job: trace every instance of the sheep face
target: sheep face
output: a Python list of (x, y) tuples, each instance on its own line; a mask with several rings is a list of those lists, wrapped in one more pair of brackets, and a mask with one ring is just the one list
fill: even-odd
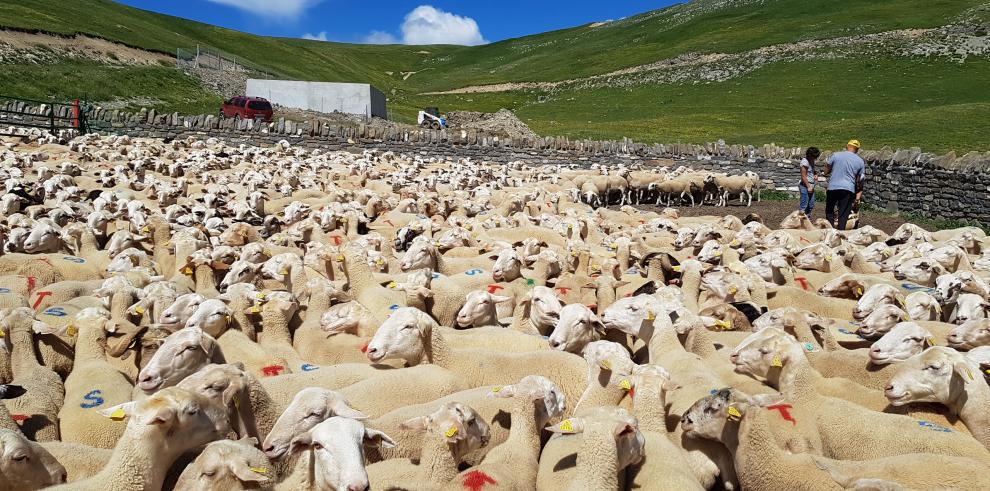
[(955, 270), (958, 263), (966, 254), (960, 247), (953, 245), (947, 245), (935, 249), (928, 253), (927, 256), (937, 262), (943, 267), (949, 270)]
[(968, 350), (982, 346), (990, 346), (990, 319), (972, 319), (952, 329), (947, 338), (949, 346), (958, 349)]
[(325, 331), (333, 333), (355, 332), (359, 326), (360, 318), (364, 313), (362, 307), (356, 302), (347, 302), (332, 306), (321, 315), (321, 328)]
[(159, 323), (171, 327), (178, 328), (185, 325), (186, 321), (196, 312), (200, 304), (206, 300), (203, 296), (195, 293), (187, 293), (179, 296), (160, 316)]
[[(863, 320), (878, 307), (882, 305), (893, 305), (898, 306), (903, 305), (903, 299), (897, 289), (891, 285), (879, 283), (866, 290), (859, 299), (856, 307), (853, 311), (853, 318), (857, 320)], [(857, 289), (851, 293), (856, 293)]]
[(799, 252), (795, 258), (795, 267), (806, 270), (812, 270), (824, 272), (830, 272), (833, 262), (839, 260), (831, 249), (827, 246), (823, 244), (816, 244), (805, 248)]
[(955, 315), (953, 322), (960, 325), (972, 320), (986, 319), (990, 310), (990, 302), (987, 302), (982, 296), (969, 293), (963, 293), (958, 297)]
[(411, 365), (417, 364), (422, 360), (425, 350), (425, 345), (431, 334), (436, 324), (428, 315), (414, 308), (406, 307), (397, 310), (381, 325), (368, 345), (367, 356), (373, 362), (377, 362), (387, 359), (402, 359)]
[(702, 438), (721, 442), (724, 428), (729, 418), (728, 412), (730, 407), (734, 407), (739, 414), (733, 414), (734, 418), (741, 417), (746, 409), (747, 404), (739, 404), (738, 398), (733, 396), (733, 389), (725, 388), (718, 391), (714, 394), (703, 398), (695, 402), (681, 417), (681, 427), (685, 435), (695, 438)]
[(116, 416), (121, 410), (128, 418), (128, 428), (158, 429), (165, 438), (169, 438), (166, 448), (177, 455), (189, 449), (195, 448), (225, 436), (230, 430), (226, 409), (216, 404), (204, 396), (182, 388), (168, 387), (142, 401), (132, 401), (108, 408), (99, 412), (105, 416)]
[(734, 273), (726, 271), (716, 271), (705, 274), (701, 279), (701, 285), (724, 302), (734, 302), (738, 293), (747, 291), (746, 287), (742, 278), (738, 275)]
[(906, 261), (894, 268), (894, 275), (896, 279), (903, 281), (909, 281), (924, 286), (931, 286), (935, 285), (937, 277), (945, 273), (945, 269), (932, 259), (926, 258), (914, 258)]
[(917, 291), (905, 296), (904, 309), (908, 314), (911, 320), (918, 321), (935, 321), (941, 319), (942, 307), (938, 301), (929, 293), (922, 291)]
[(62, 243), (58, 229), (48, 224), (39, 224), (32, 229), (23, 242), (24, 251), (30, 254), (58, 251)]
[(315, 465), (315, 485), (319, 489), (358, 490), (368, 489), (369, 483), (364, 463), (364, 446), (392, 448), (396, 445), (392, 439), (382, 432), (364, 427), (361, 422), (349, 418), (332, 417), (293, 439), (291, 444), (293, 452), (311, 450)]
[(187, 327), (168, 336), (155, 354), (145, 367), (139, 372), (137, 386), (146, 393), (153, 393), (163, 388), (173, 386), (189, 375), (194, 373), (207, 364), (214, 356), (214, 352), (219, 349), (214, 339), (200, 329)]
[(717, 264), (721, 263), (722, 257), (724, 250), (724, 246), (715, 240), (707, 240), (704, 244), (696, 259), (704, 263)]
[(543, 286), (535, 286), (528, 295), (530, 303), (530, 321), (541, 333), (556, 325), (562, 305), (559, 299), (551, 288)]
[(605, 327), (595, 314), (586, 306), (579, 304), (571, 304), (561, 308), (560, 317), (554, 329), (549, 338), (549, 346), (554, 349), (574, 353), (580, 353), (588, 343), (599, 340), (604, 334)]
[(783, 219), (780, 224), (780, 229), (799, 229), (804, 228), (804, 225), (808, 223), (808, 218), (806, 214), (801, 211), (794, 211)]
[(502, 282), (510, 282), (522, 276), (522, 262), (516, 251), (510, 248), (500, 251), (495, 259), (492, 271), (493, 278), (497, 281)]
[(289, 450), (293, 438), (310, 430), (324, 421), (334, 416), (340, 416), (353, 419), (366, 419), (365, 415), (349, 407), (346, 400), (340, 393), (330, 390), (313, 387), (309, 387), (298, 392), (288, 406), (277, 420), (263, 443), (262, 448), (266, 456), (272, 459), (279, 459), (285, 456)]
[(455, 459), (459, 461), (463, 456), (486, 445), (490, 437), (490, 430), (488, 424), (477, 413), (474, 409), (464, 404), (456, 402), (449, 402), (442, 405), (435, 411), (429, 415), (416, 417), (403, 422), (401, 426), (406, 429), (416, 430), (426, 432), (433, 437), (442, 437), (450, 449)]
[(689, 247), (694, 239), (695, 235), (695, 230), (687, 227), (676, 230), (677, 232), (673, 245), (675, 249), (680, 250)]
[(436, 269), (436, 265), (434, 259), (435, 250), (432, 245), (427, 241), (422, 241), (418, 242), (414, 242), (404, 254), (400, 262), (400, 269), (403, 271), (408, 271), (425, 268)]
[(618, 299), (605, 310), (601, 318), (602, 324), (609, 329), (617, 329), (629, 335), (639, 336), (640, 330), (647, 322), (651, 323), (659, 315), (668, 315), (667, 310), (663, 310), (661, 306), (651, 297), (647, 295), (639, 295), (635, 297), (627, 297)]
[(262, 277), (280, 281), (285, 281), (289, 276), (292, 268), (298, 267), (302, 266), (300, 257), (293, 253), (283, 253), (272, 257), (262, 265), (261, 272)]
[(249, 382), (248, 376), (240, 362), (235, 364), (214, 364), (206, 365), (196, 372), (188, 376), (178, 383), (177, 387), (184, 388), (207, 397), (223, 407), (229, 407), (247, 387)]
[(774, 328), (766, 328), (749, 336), (735, 348), (730, 356), (730, 362), (734, 364), (736, 373), (750, 375), (756, 377), (766, 377), (771, 369), (782, 366), (784, 356), (781, 349), (789, 336), (784, 331)]
[(878, 339), (892, 329), (897, 324), (909, 320), (908, 314), (895, 305), (882, 305), (869, 314), (862, 322), (862, 326), (857, 329), (856, 333), (867, 339)]
[(262, 452), (253, 447), (257, 441), (253, 438), (244, 438), (238, 441), (222, 440), (210, 443), (196, 459), (182, 474), (175, 488), (194, 491), (207, 491), (217, 489), (250, 489), (265, 483), (269, 479), (267, 475), (272, 470), (269, 462)]
[(825, 297), (834, 298), (840, 298), (854, 300), (858, 300), (865, 294), (866, 286), (852, 275), (846, 274), (832, 280), (828, 282), (818, 290), (818, 294)]
[(903, 361), (922, 352), (924, 348), (933, 344), (933, 337), (931, 333), (914, 322), (903, 322), (896, 325), (887, 333), (872, 345), (869, 354), (871, 364), (882, 365)]
[(456, 322), (459, 327), (466, 327), (490, 325), (496, 325), (498, 321), (496, 309), (496, 304), (511, 301), (511, 297), (507, 297), (494, 295), (485, 291), (475, 291), (467, 294), (465, 303), (457, 314)]
[(66, 470), (52, 455), (39, 444), (30, 441), (19, 432), (7, 429), (0, 429), (0, 487), (7, 489), (38, 489), (66, 482)]
[(230, 268), (218, 287), (219, 291), (223, 292), (233, 284), (245, 282), (250, 283), (261, 273), (264, 264), (254, 263), (243, 261), (237, 261), (230, 266)]
[(541, 427), (549, 421), (562, 415), (566, 409), (566, 402), (564, 394), (554, 383), (545, 377), (538, 375), (529, 375), (512, 385), (503, 386), (491, 392), (488, 397), (503, 398), (526, 398), (536, 402), (537, 416), (537, 426)]
[(200, 329), (211, 336), (216, 337), (220, 336), (226, 329), (229, 323), (231, 312), (230, 308), (222, 301), (218, 299), (210, 299), (202, 302), (197, 309), (188, 319), (185, 324), (185, 328), (193, 328)]
[(898, 369), (885, 389), (885, 395), (892, 405), (899, 406), (915, 402), (932, 402), (948, 404), (956, 400), (965, 390), (965, 384), (975, 381), (984, 384), (984, 380), (975, 378), (979, 373), (979, 366), (951, 348), (935, 346), (897, 365)]

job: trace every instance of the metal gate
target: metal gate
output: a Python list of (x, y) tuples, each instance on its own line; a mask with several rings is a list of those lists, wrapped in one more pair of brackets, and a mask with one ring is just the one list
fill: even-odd
[[(48, 130), (52, 135), (63, 129), (74, 129), (84, 134), (87, 129), (85, 112), (85, 103), (75, 100), (70, 103), (65, 103), (17, 98), (0, 95), (0, 135), (20, 136), (16, 128), (38, 128)], [(10, 131), (13, 126), (16, 131)]]

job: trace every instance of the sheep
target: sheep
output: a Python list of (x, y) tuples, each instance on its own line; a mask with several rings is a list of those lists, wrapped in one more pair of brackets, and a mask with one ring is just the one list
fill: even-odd
[(990, 346), (990, 319), (975, 319), (964, 322), (952, 330), (947, 338), (948, 344), (951, 347), (962, 350), (970, 350), (982, 346)]
[[(431, 363), (450, 370), (462, 376), (466, 382), (475, 385), (508, 384), (527, 375), (544, 375), (560, 387), (568, 399), (577, 400), (579, 393), (585, 386), (585, 367), (581, 359), (573, 354), (552, 352), (503, 353), (483, 350), (461, 350), (451, 349), (437, 328), (436, 323), (423, 312), (409, 308), (400, 308), (394, 312), (379, 329), (368, 345), (367, 356), (373, 362), (389, 359), (401, 359), (411, 366), (423, 363)], [(497, 371), (486, 370), (482, 367), (491, 365), (503, 367)]]
[(111, 449), (126, 429), (122, 421), (109, 420), (98, 413), (98, 408), (105, 405), (115, 405), (129, 401), (133, 388), (129, 381), (111, 365), (107, 361), (105, 350), (107, 325), (109, 321), (108, 312), (96, 309), (83, 309), (75, 318), (70, 326), (76, 333), (74, 369), (65, 380), (65, 399), (68, 404), (64, 404), (59, 413), (58, 421), (62, 441), (80, 443), (93, 447)]
[(944, 404), (964, 422), (974, 437), (990, 449), (990, 427), (983, 409), (990, 396), (990, 388), (981, 377), (974, 376), (980, 373), (980, 365), (950, 348), (935, 346), (897, 365), (898, 369), (883, 393), (893, 405), (900, 406), (914, 402), (934, 402)]
[(136, 388), (148, 394), (153, 393), (161, 389), (175, 385), (188, 375), (193, 373), (209, 363), (225, 363), (223, 353), (215, 339), (198, 327), (187, 327), (168, 336), (165, 341), (145, 367), (139, 373)]
[(67, 473), (66, 482), (70, 483), (91, 477), (100, 471), (109, 462), (112, 455), (112, 450), (91, 447), (76, 443), (69, 443), (57, 441), (41, 443), (42, 447), (50, 453), (65, 469)]
[(57, 461), (53, 455), (40, 444), (29, 440), (18, 431), (0, 428), (0, 487), (6, 490), (29, 491), (63, 483), (67, 481), (67, 473), (65, 468)]
[(5, 333), (4, 339), (10, 353), (10, 360), (13, 377), (13, 383), (24, 388), (27, 394), (9, 401), (8, 407), (13, 413), (27, 417), (22, 424), (22, 430), (26, 436), (36, 441), (51, 441), (59, 439), (58, 422), (58, 415), (64, 401), (65, 391), (62, 380), (53, 370), (38, 363), (33, 343), (33, 333), (35, 329), (43, 330), (49, 327), (33, 318), (34, 313), (28, 308), (21, 308), (0, 310), (0, 331)]
[(186, 466), (176, 483), (176, 489), (208, 491), (215, 489), (250, 489), (271, 483), (271, 464), (262, 452), (255, 447), (257, 440), (251, 437), (246, 437), (236, 441), (224, 440), (209, 443), (193, 462)]
[(169, 466), (183, 453), (224, 436), (229, 430), (225, 409), (213, 403), (205, 397), (180, 388), (168, 387), (141, 401), (123, 403), (100, 411), (104, 416), (116, 419), (128, 418), (127, 427), (107, 464), (100, 472), (89, 478), (75, 482), (63, 488), (82, 490), (97, 490), (109, 488), (126, 489), (161, 489)]
[(487, 445), (489, 440), (489, 428), (487, 423), (481, 419), (473, 408), (459, 403), (445, 403), (429, 415), (416, 417), (403, 423), (403, 428), (426, 433), (422, 440), (422, 449), (418, 465), (413, 465), (411, 461), (397, 459), (371, 464), (367, 469), (369, 478), (374, 488), (386, 489), (397, 486), (403, 486), (413, 483), (412, 487), (428, 486), (434, 483), (446, 483), (453, 479), (458, 471), (458, 465), (464, 456), (480, 447)]
[(365, 447), (390, 447), (395, 445), (389, 436), (377, 430), (367, 428), (357, 420), (336, 416), (328, 419), (294, 438), (291, 443), (292, 453), (308, 452), (309, 466), (312, 470), (302, 477), (293, 476), (296, 480), (282, 481), (282, 485), (289, 489), (369, 489), (369, 479), (364, 462)]

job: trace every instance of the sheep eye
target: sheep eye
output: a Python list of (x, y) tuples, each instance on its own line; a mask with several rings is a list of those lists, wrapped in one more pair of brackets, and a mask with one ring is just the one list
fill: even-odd
[(29, 459), (28, 455), (18, 455), (13, 457), (13, 461), (21, 462), (29, 460)]
[(929, 365), (925, 366), (924, 370), (930, 370), (935, 371), (939, 369), (939, 367), (935, 365)]
[(324, 448), (322, 444), (318, 442), (314, 442), (313, 447), (317, 450), (321, 450)]
[(215, 471), (205, 471), (200, 475), (203, 477), (212, 477), (215, 475)]

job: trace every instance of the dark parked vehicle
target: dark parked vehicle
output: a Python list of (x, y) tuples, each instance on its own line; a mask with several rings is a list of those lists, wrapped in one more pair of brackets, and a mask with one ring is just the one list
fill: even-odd
[(273, 109), (270, 103), (266, 99), (254, 97), (237, 96), (225, 101), (221, 108), (220, 113), (221, 118), (252, 119), (260, 119), (266, 122), (270, 122), (273, 117)]

